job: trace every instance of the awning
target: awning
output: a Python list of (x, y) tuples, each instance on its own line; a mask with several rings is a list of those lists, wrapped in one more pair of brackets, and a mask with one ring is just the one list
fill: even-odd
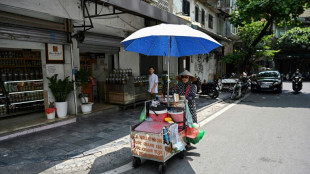
[(93, 33), (86, 32), (85, 35), (85, 39), (83, 43), (79, 43), (78, 45), (79, 45), (80, 52), (84, 52), (101, 53), (118, 53), (120, 49), (121, 45), (121, 40), (122, 42), (123, 38), (116, 37), (104, 35)]
[(182, 18), (170, 13), (166, 11), (151, 5), (147, 3), (140, 0), (100, 0), (104, 3), (107, 4), (112, 5), (118, 10), (128, 13), (146, 18), (151, 18), (165, 23), (174, 24), (186, 24), (189, 22), (188, 21)]

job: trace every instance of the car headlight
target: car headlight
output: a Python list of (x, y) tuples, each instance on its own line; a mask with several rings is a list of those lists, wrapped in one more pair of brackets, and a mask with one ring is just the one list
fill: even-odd
[(258, 83), (255, 81), (251, 81), (251, 83), (256, 85)]
[(275, 83), (274, 81), (274, 85), (278, 85), (282, 83), (280, 81), (276, 81)]

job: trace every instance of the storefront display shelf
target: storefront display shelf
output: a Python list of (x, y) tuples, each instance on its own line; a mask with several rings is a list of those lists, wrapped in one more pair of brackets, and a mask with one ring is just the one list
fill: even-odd
[(10, 103), (10, 105), (20, 104), (31, 103), (35, 102), (44, 101), (44, 99), (40, 99), (42, 100), (34, 100), (30, 101), (18, 102)]
[(0, 117), (6, 117), (10, 116), (21, 115), (35, 112), (44, 111), (44, 108), (40, 109), (34, 109), (29, 111), (25, 111), (10, 113), (5, 115), (1, 115)]
[(13, 81), (7, 81), (3, 82), (6, 84), (7, 83), (14, 83), (27, 82), (34, 82), (39, 81), (43, 82), (43, 79), (38, 79), (36, 80), (27, 80)]
[(15, 68), (13, 69), (18, 68), (23, 68), (24, 66), (8, 65), (4, 66), (0, 66), (0, 68)]
[(0, 115), (0, 119), (2, 117), (7, 117), (11, 115), (7, 114), (4, 114), (6, 115)]
[(9, 94), (15, 94), (26, 93), (37, 92), (41, 92), (45, 90), (33, 90), (31, 91), (27, 91), (13, 92), (9, 92)]

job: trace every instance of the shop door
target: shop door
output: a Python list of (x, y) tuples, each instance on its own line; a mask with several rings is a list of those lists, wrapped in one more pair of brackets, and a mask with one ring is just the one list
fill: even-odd
[(141, 54), (140, 55), (140, 74), (143, 75), (148, 75), (149, 73), (148, 69), (151, 65), (152, 66), (155, 68), (155, 73), (158, 74), (158, 69), (159, 71), (158, 64), (158, 56), (148, 56)]

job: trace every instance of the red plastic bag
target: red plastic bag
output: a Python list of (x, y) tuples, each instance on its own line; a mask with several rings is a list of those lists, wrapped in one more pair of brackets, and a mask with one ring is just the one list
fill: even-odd
[(52, 113), (57, 109), (55, 108), (47, 108), (46, 110), (45, 108), (45, 113), (48, 114)]
[(189, 125), (186, 129), (186, 137), (193, 139), (196, 138), (200, 130), (200, 125), (196, 128), (194, 127), (190, 128)]

